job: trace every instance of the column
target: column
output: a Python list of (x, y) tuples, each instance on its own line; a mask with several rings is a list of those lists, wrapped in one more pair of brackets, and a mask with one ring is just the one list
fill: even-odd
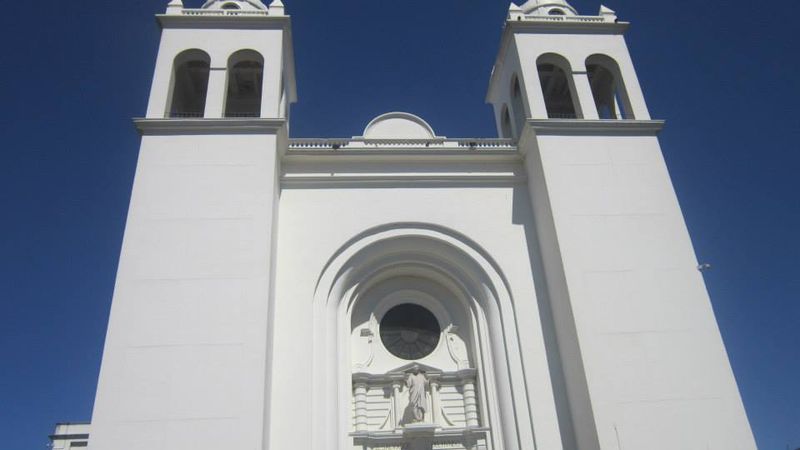
[(474, 380), (470, 379), (464, 379), (463, 390), (464, 403), (467, 427), (479, 427), (478, 417), (478, 413), (476, 395), (474, 383)]
[(400, 410), (400, 403), (399, 401), (401, 385), (401, 379), (392, 379), (392, 396), (393, 418), (393, 427), (395, 430), (399, 428), (401, 424), (400, 423), (402, 417), (402, 413)]
[(356, 382), (354, 391), (355, 401), (355, 431), (360, 432), (367, 431), (367, 385), (363, 382)]
[(431, 375), (429, 378), (429, 384), (431, 392), (431, 409), (432, 413), (431, 417), (433, 424), (439, 426), (440, 424), (439, 415), (440, 417), (440, 401), (439, 396), (440, 382), (437, 376)]
[(595, 104), (588, 75), (586, 71), (580, 72), (572, 72), (573, 81), (575, 89), (574, 95), (578, 98), (576, 98), (580, 111), (578, 117), (584, 119), (595, 120), (599, 119), (597, 108)]

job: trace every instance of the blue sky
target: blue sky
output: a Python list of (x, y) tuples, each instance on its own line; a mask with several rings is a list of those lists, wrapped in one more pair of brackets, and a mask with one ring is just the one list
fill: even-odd
[[(7, 2), (0, 19), (5, 46), (0, 81), (1, 130), (0, 171), (0, 356), (0, 423), (4, 449), (44, 449), (54, 422), (88, 420), (90, 416), (139, 141), (129, 118), (144, 114), (159, 36), (152, 14), (162, 12), (168, 0), (141, 0), (122, 2)], [(798, 192), (800, 117), (795, 111), (800, 95), (800, 42), (796, 33), (800, 2), (787, 0), (762, 3), (740, 0), (713, 2), (606, 0), (622, 19), (633, 22), (627, 39), (652, 115), (669, 122), (660, 139), (700, 261), (714, 265), (705, 275), (717, 317), (760, 449), (781, 450), (800, 447), (800, 272), (800, 203)], [(296, 137), (336, 137), (358, 135), (370, 118), (389, 110), (407, 110), (426, 118), (440, 134), (455, 137), (494, 136), (493, 119), (484, 97), (507, 3), (493, 0), (409, 0), (402, 2), (354, 0), (284, 0), (293, 22), (300, 102), (293, 109), (292, 134)], [(574, 0), (572, 4), (585, 14), (596, 14), (600, 4), (594, 0)], [(197, 7), (203, 0), (185, 0), (187, 6)]]

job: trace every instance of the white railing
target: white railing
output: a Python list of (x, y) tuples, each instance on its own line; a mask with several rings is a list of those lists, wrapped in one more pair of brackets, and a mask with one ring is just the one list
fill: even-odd
[(601, 23), (607, 21), (603, 16), (575, 16), (559, 15), (555, 16), (529, 15), (524, 15), (525, 19), (532, 21), (555, 22), (568, 22)]
[(343, 150), (367, 150), (394, 148), (439, 149), (450, 150), (516, 150), (513, 140), (507, 139), (483, 138), (447, 139), (443, 138), (421, 139), (364, 139), (360, 138), (346, 139), (301, 138), (289, 140), (289, 150), (296, 150), (334, 151)]
[(269, 11), (251, 10), (219, 10), (197, 9), (183, 9), (181, 12), (182, 15), (191, 16), (269, 16)]

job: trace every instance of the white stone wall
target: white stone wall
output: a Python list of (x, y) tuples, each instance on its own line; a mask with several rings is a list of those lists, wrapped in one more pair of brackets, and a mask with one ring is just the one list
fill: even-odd
[(95, 406), (91, 446), (92, 450), (261, 448), (263, 439), (267, 372), (268, 306), (270, 289), (273, 206), (277, 182), (276, 137), (267, 135), (199, 135), (191, 136), (147, 136), (143, 137), (123, 244)]
[(580, 448), (616, 449), (620, 448), (677, 449), (755, 449), (755, 445), (678, 203), (656, 137), (643, 136), (582, 136), (544, 132), (529, 146), (528, 163), (536, 215), (548, 272), (556, 320), (567, 379)]
[[(314, 416), (312, 395), (315, 378), (323, 375), (314, 366), (314, 312), (312, 301), (319, 278), (329, 260), (355, 237), (369, 229), (385, 225), (417, 222), (453, 230), (469, 238), (493, 258), (506, 280), (513, 298), (517, 324), (507, 325), (519, 339), (519, 347), (512, 348), (514, 358), (521, 357), (522, 366), (511, 371), (521, 384), (512, 386), (517, 408), (512, 407), (512, 399), (503, 397), (502, 406), (512, 410), (505, 448), (529, 448), (534, 441), (542, 448), (554, 448), (560, 441), (544, 341), (541, 330), (536, 288), (532, 274), (527, 231), (531, 230), (530, 202), (524, 185), (487, 186), (478, 184), (471, 186), (416, 187), (400, 185), (377, 187), (366, 184), (360, 186), (284, 188), (281, 195), (278, 247), (278, 265), (275, 315), (277, 319), (273, 333), (273, 383), (271, 403), (270, 448), (313, 448), (314, 434), (323, 432), (322, 427), (313, 424), (309, 433), (296, 433), (294, 424), (307, 423)], [(351, 424), (350, 399), (341, 413)], [(377, 173), (385, 173), (391, 165), (372, 168)], [(502, 423), (496, 418), (493, 423), (499, 436)], [(505, 388), (509, 380), (498, 380)], [(498, 326), (490, 333), (502, 333)], [(500, 361), (504, 366), (511, 362)]]

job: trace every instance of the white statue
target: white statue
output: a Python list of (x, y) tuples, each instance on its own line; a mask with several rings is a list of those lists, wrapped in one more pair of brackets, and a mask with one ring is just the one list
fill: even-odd
[(426, 389), (428, 382), (427, 378), (424, 373), (419, 368), (415, 368), (412, 372), (407, 375), (406, 384), (409, 394), (409, 404), (413, 417), (413, 422), (418, 423), (424, 421), (425, 415), (425, 411), (427, 407), (427, 396)]

